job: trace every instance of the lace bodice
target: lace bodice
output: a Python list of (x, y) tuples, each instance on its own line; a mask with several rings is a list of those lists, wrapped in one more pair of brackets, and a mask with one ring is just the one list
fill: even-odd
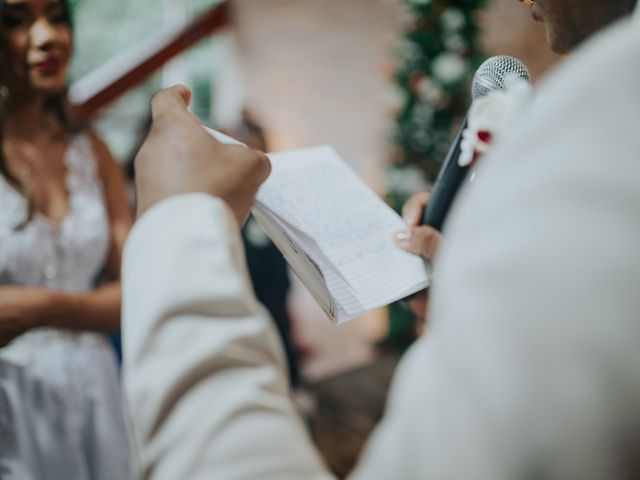
[[(107, 480), (127, 477), (129, 452), (114, 355), (105, 338), (101, 334), (42, 328), (25, 333), (0, 350), (0, 478), (28, 478), (86, 480)], [(89, 137), (77, 134), (71, 141), (65, 155), (66, 184), (69, 194), (69, 213), (57, 228), (44, 216), (38, 213), (22, 230), (15, 229), (25, 218), (27, 207), (25, 199), (0, 176), (0, 287), (10, 284), (51, 288), (56, 290), (80, 292), (91, 289), (105, 262), (109, 246), (109, 222), (95, 155)]]
[[(0, 176), (0, 286), (8, 284), (42, 287), (65, 291), (81, 292), (91, 289), (105, 261), (109, 244), (109, 224), (103, 196), (102, 185), (98, 176), (96, 158), (89, 138), (83, 134), (72, 138), (64, 158), (66, 169), (66, 184), (69, 194), (69, 212), (56, 229), (44, 215), (36, 213), (33, 218), (24, 228), (16, 230), (15, 226), (24, 220), (28, 206), (26, 200), (8, 184), (4, 178)], [(30, 364), (35, 356), (42, 356), (43, 345), (51, 346), (59, 341), (84, 342), (96, 343), (104, 341), (92, 334), (79, 334), (53, 329), (36, 329), (22, 335), (0, 351), (0, 356), (17, 364)], [(66, 374), (58, 369), (47, 374), (64, 379)], [(40, 368), (49, 369), (49, 363), (42, 363)]]
[(109, 224), (104, 204), (102, 187), (97, 174), (97, 164), (90, 140), (86, 135), (77, 135), (71, 141), (65, 156), (67, 172), (66, 184), (69, 194), (70, 210), (57, 229), (43, 215), (36, 213), (33, 219), (22, 229), (16, 231), (15, 227), (26, 217), (27, 201), (0, 176), (0, 284), (14, 284), (46, 287), (68, 291), (83, 291), (91, 288), (96, 276), (104, 264), (109, 242)]

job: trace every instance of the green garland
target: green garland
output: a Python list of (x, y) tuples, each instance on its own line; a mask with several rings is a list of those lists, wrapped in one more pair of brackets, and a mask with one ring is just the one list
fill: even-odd
[[(398, 211), (410, 195), (424, 189), (434, 180), (451, 144), (455, 130), (467, 111), (470, 99), (469, 86), (471, 76), (484, 58), (479, 42), (479, 30), (476, 20), (476, 13), (486, 4), (486, 0), (404, 0), (406, 29), (398, 50), (398, 69), (395, 76), (395, 82), (402, 96), (402, 106), (397, 116), (393, 138), (397, 148), (393, 164), (386, 173), (387, 181), (387, 200)], [(388, 340), (404, 347), (414, 339), (415, 319), (403, 303), (391, 305)]]

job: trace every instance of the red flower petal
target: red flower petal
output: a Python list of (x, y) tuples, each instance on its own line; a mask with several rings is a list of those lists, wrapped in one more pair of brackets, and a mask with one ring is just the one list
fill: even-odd
[(493, 136), (491, 132), (487, 131), (478, 131), (477, 135), (479, 140), (485, 143), (491, 143), (492, 139)]

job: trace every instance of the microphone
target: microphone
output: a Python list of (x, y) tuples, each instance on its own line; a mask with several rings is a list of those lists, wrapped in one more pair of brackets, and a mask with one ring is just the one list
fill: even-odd
[[(457, 133), (438, 175), (428, 204), (423, 214), (422, 223), (441, 230), (448, 211), (456, 195), (466, 176), (469, 166), (460, 166), (459, 161), (463, 133), (468, 126), (468, 113)], [(510, 56), (494, 56), (483, 62), (474, 75), (472, 86), (472, 96), (473, 102), (487, 95), (492, 91), (505, 89), (513, 78), (519, 78), (530, 82), (531, 78), (528, 70), (522, 62)]]

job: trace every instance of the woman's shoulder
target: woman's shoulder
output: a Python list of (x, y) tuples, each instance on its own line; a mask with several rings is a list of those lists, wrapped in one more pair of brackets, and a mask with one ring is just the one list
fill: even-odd
[(74, 134), (70, 141), (67, 161), (69, 168), (95, 177), (103, 183), (108, 176), (111, 169), (118, 166), (105, 142), (94, 129), (88, 127)]
[(108, 177), (113, 168), (119, 168), (118, 164), (115, 160), (107, 144), (93, 128), (88, 127), (79, 135), (82, 140), (90, 151), (99, 176), (103, 181)]

